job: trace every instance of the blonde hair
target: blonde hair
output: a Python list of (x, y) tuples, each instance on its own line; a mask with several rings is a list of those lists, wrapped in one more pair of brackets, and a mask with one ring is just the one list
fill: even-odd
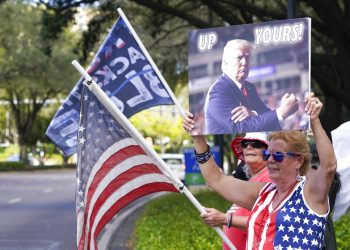
[(221, 67), (223, 72), (227, 72), (225, 71), (230, 69), (226, 69), (227, 62), (231, 60), (232, 60), (232, 55), (233, 51), (238, 50), (236, 49), (243, 51), (247, 51), (251, 52), (253, 50), (253, 46), (252, 43), (246, 40), (240, 39), (235, 39), (227, 42), (224, 48), (223, 53), (222, 59), (222, 63)]
[(304, 162), (300, 168), (299, 170), (301, 175), (305, 175), (307, 172), (311, 162), (311, 155), (310, 148), (305, 135), (300, 131), (275, 131), (277, 132), (273, 132), (268, 136), (268, 140), (270, 141), (279, 139), (285, 141), (287, 144), (287, 151), (292, 152), (294, 152), (300, 154), (304, 157)]

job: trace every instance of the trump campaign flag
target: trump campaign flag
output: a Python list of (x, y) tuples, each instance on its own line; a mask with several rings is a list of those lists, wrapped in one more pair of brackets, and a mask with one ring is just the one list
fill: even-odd
[[(142, 110), (153, 106), (160, 105), (176, 104), (173, 94), (140, 40), (128, 21), (119, 8), (118, 11), (121, 15), (112, 28), (87, 70), (93, 78), (121, 111), (128, 117)], [(68, 156), (76, 152), (77, 141), (76, 139), (78, 127), (79, 113), (83, 78), (81, 78), (59, 109), (50, 124), (46, 132), (47, 136)]]

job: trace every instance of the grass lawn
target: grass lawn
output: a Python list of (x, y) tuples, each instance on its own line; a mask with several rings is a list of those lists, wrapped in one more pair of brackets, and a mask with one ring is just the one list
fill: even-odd
[[(215, 231), (204, 224), (199, 216), (199, 212), (187, 198), (184, 194), (169, 194), (148, 203), (144, 213), (136, 222), (135, 236), (132, 244), (134, 249), (143, 250), (154, 250), (165, 249), (170, 250), (187, 249), (189, 250), (194, 249), (221, 249), (221, 239)], [(229, 208), (231, 204), (212, 191), (201, 191), (195, 196), (203, 206), (212, 207), (225, 211)]]

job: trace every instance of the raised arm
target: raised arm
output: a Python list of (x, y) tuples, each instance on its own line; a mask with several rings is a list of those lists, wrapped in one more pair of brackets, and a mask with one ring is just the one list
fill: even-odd
[[(203, 176), (206, 181), (207, 185), (214, 189), (217, 192), (226, 199), (240, 206), (250, 209), (252, 208), (258, 196), (259, 191), (260, 191), (264, 184), (260, 183), (251, 183), (233, 178), (229, 176), (224, 175), (220, 170), (212, 156), (209, 157), (210, 151), (205, 136), (201, 135), (202, 136), (192, 136), (197, 156), (199, 160), (197, 160), (201, 170)], [(187, 113), (187, 117), (184, 119), (183, 126), (186, 131), (190, 132), (194, 127), (194, 122), (192, 118), (192, 114)]]
[(319, 115), (323, 106), (322, 102), (311, 93), (307, 96), (306, 111), (310, 116), (311, 126), (314, 136), (316, 146), (320, 161), (320, 165), (317, 170), (312, 172), (310, 176), (310, 180), (306, 182), (305, 187), (305, 197), (308, 202), (310, 202), (310, 206), (317, 212), (324, 214), (324, 213), (328, 212), (328, 198), (327, 198), (330, 187), (336, 171), (336, 165), (337, 167), (336, 158), (332, 144), (326, 133), (323, 128), (319, 118)]

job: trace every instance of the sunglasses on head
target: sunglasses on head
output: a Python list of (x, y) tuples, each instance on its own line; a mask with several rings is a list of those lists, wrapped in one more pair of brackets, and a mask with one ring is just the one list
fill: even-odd
[(280, 163), (281, 162), (284, 160), (284, 156), (297, 157), (300, 155), (300, 154), (292, 152), (273, 152), (273, 153), (267, 150), (263, 150), (262, 153), (262, 159), (265, 161), (267, 161), (271, 155), (275, 161)]
[(260, 141), (256, 140), (242, 140), (241, 142), (242, 148), (247, 148), (249, 144), (250, 145), (254, 148), (267, 148), (267, 145)]

